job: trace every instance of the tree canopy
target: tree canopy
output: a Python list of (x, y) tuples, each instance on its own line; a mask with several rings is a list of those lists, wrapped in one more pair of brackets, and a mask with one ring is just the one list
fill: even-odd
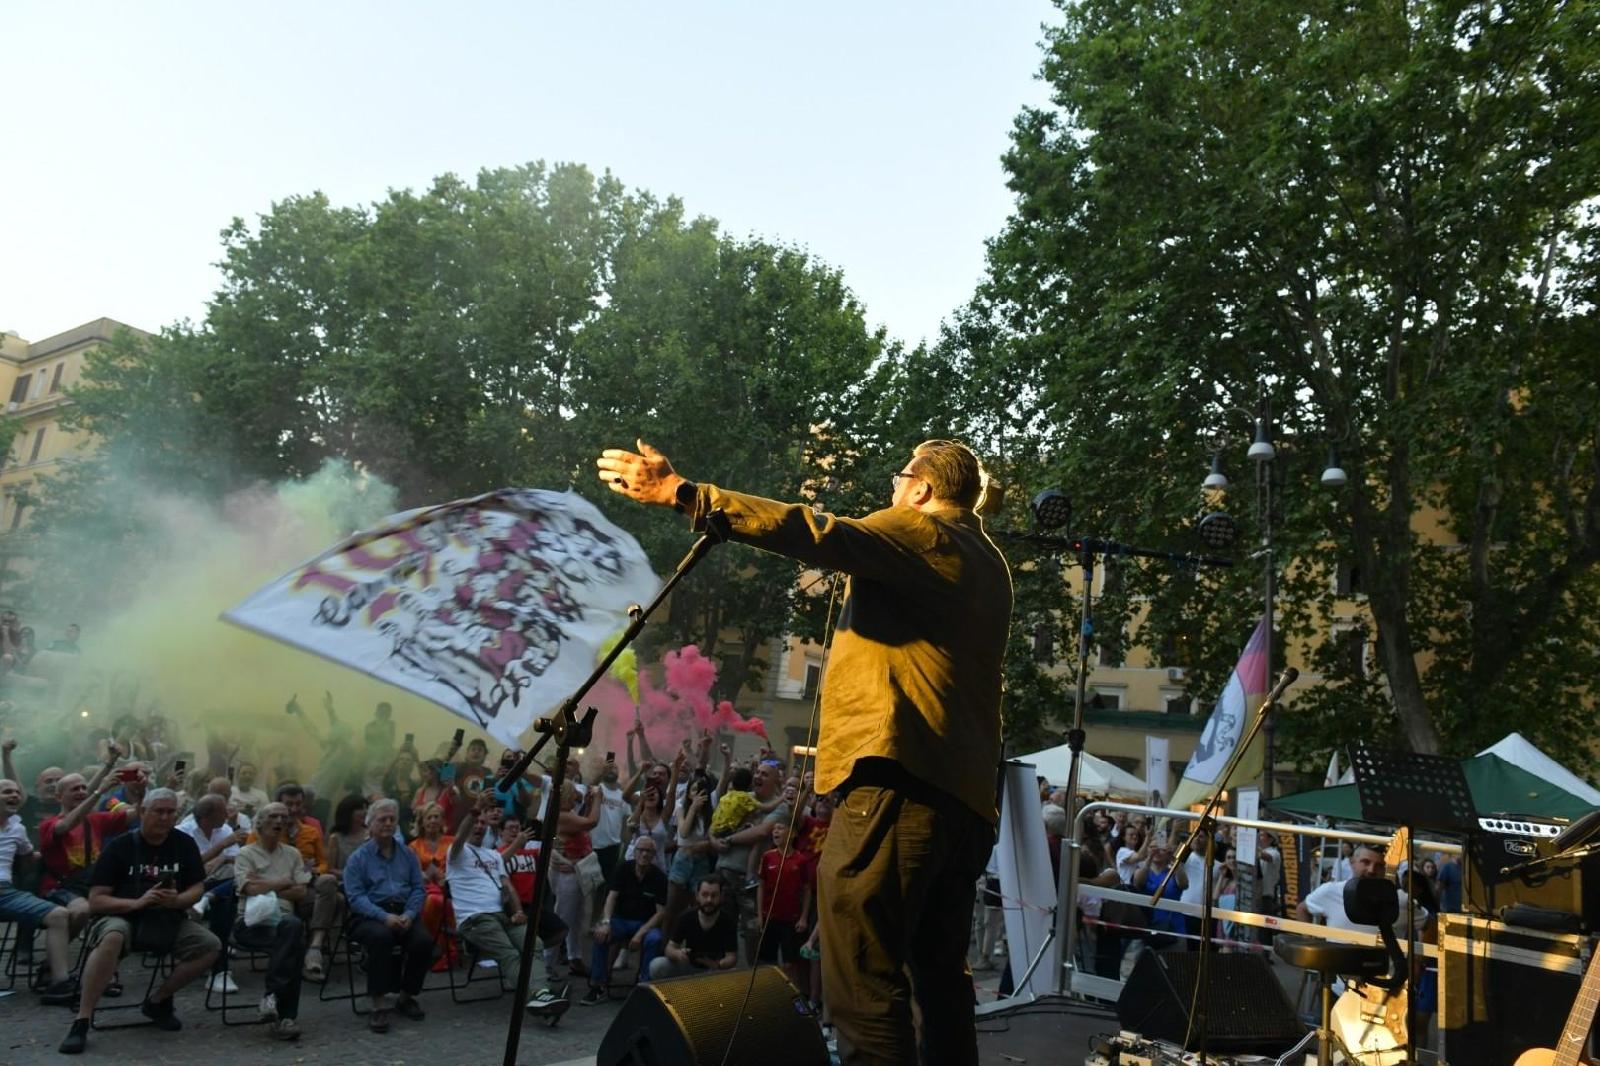
[[(1332, 642), (1321, 649), (1324, 682), (1303, 696), (1289, 738), (1312, 748), (1360, 735), (1402, 739), (1418, 750), (1467, 750), (1501, 734), (1511, 719), (1542, 743), (1573, 750), (1593, 733), (1600, 550), (1600, 389), (1596, 372), (1596, 195), (1600, 188), (1597, 14), (1591, 6), (1536, 2), (1379, 4), (1086, 0), (1062, 5), (1062, 23), (1048, 32), (1043, 70), (1053, 101), (1018, 116), (1006, 162), (1017, 209), (990, 249), (988, 277), (944, 339), (966, 350), (983, 389), (1006, 383), (1008, 405), (992, 432), (1009, 464), (1068, 484), (1087, 528), (1138, 544), (1190, 547), (1210, 451), (1224, 447), (1237, 484), (1248, 486), (1242, 455), (1265, 397), (1279, 447), (1274, 515), (1282, 572), (1280, 629), (1285, 638), (1313, 644), (1312, 620), (1332, 607), (1332, 574), (1338, 563), (1359, 572), (1375, 626), (1376, 673), (1364, 678)], [(1103, 606), (1113, 616), (1148, 607), (1151, 643), (1192, 669), (1199, 692), (1216, 691), (1261, 607), (1252, 567), (1221, 575), (1137, 566)], [(1350, 484), (1333, 493), (1316, 485), (1330, 445), (1337, 447)], [(1262, 517), (1238, 499), (1230, 508), (1253, 539)], [(1444, 528), (1423, 528), (1436, 509)]]
[[(511, 485), (581, 489), (641, 539), (660, 570), (675, 562), (692, 538), (681, 525), (609, 499), (594, 480), (593, 459), (602, 447), (650, 439), (699, 479), (792, 499), (823, 477), (815, 443), (883, 349), (838, 272), (793, 247), (723, 236), (714, 222), (576, 165), (534, 165), (482, 172), (473, 184), (447, 174), (422, 193), (399, 189), (377, 204), (348, 208), (315, 193), (279, 202), (252, 224), (237, 219), (223, 232), (222, 283), (200, 324), (173, 326), (149, 341), (126, 335), (92, 355), (69, 418), (100, 437), (100, 451), (43, 487), (34, 521), (42, 554), (134, 560), (161, 549), (130, 497), (155, 486), (215, 500), (242, 486), (310, 476), (328, 459), (344, 460), (395, 485), (405, 507)], [(759, 642), (786, 629), (797, 570), (780, 559), (723, 553), (684, 584), (661, 638), (715, 646), (718, 633), (738, 632), (737, 648), (724, 649), (723, 683), (731, 689), (751, 674)], [(81, 614), (117, 592), (99, 581), (72, 582), (73, 568), (49, 566), (52, 599)]]

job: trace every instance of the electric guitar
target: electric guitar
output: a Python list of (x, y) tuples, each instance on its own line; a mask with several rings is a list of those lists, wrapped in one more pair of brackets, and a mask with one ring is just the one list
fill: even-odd
[(1580, 1055), (1595, 1017), (1597, 1005), (1600, 1001), (1600, 968), (1595, 964), (1600, 958), (1600, 952), (1596, 952), (1590, 959), (1577, 996), (1555, 1048), (1533, 1048), (1521, 1053), (1514, 1066), (1577, 1066), (1581, 1062)]

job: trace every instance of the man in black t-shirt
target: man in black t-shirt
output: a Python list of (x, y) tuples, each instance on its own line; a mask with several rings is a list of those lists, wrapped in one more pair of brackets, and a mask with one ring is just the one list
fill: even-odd
[(608, 999), (608, 983), (613, 949), (624, 945), (641, 953), (640, 980), (649, 972), (650, 965), (660, 951), (663, 935), (660, 926), (668, 893), (668, 881), (656, 862), (657, 842), (648, 836), (640, 836), (635, 843), (634, 863), (618, 866), (612, 876), (602, 915), (595, 929), (590, 975), (590, 988), (580, 1004), (593, 1005)]
[(734, 917), (722, 911), (725, 885), (719, 876), (712, 874), (701, 879), (697, 887), (695, 908), (687, 911), (680, 916), (665, 948), (663, 957), (655, 959), (648, 969), (651, 980), (690, 975), (700, 971), (732, 969), (737, 963), (738, 928)]
[(69, 1055), (83, 1052), (93, 1012), (121, 957), (131, 951), (155, 951), (172, 956), (177, 965), (141, 1010), (159, 1028), (173, 1032), (183, 1028), (173, 1009), (172, 997), (178, 989), (207, 974), (221, 946), (216, 936), (186, 913), (204, 893), (205, 868), (196, 842), (186, 834), (174, 832), (178, 807), (176, 794), (167, 788), (151, 789), (143, 799), (139, 828), (108, 841), (97, 858), (89, 878), (89, 905), (95, 919), (88, 932), (89, 955), (84, 967), (78, 1016), (58, 1050)]

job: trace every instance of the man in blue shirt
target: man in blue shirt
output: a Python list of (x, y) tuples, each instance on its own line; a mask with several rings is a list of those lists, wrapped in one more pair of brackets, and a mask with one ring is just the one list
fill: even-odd
[[(345, 895), (352, 914), (349, 936), (364, 946), (367, 958), (368, 992), (373, 1002), (368, 1028), (382, 1034), (390, 1028), (389, 993), (399, 988), (393, 1009), (410, 1020), (421, 1021), (426, 1014), (414, 998), (422, 988), (433, 959), (433, 940), (419, 920), (425, 895), (420, 864), (415, 854), (396, 839), (399, 806), (390, 798), (373, 802), (366, 815), (370, 838), (348, 858), (343, 875)], [(397, 947), (402, 955), (398, 965), (395, 956)]]

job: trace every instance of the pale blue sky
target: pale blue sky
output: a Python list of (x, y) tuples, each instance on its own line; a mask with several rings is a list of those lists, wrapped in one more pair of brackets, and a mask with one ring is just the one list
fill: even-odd
[(999, 231), (1012, 203), (999, 162), (1018, 108), (1047, 98), (1038, 80), (1040, 26), (1059, 17), (1047, 0), (952, 2), (378, 4), (50, 3), (12, 1), (0, 6), (0, 153), (0, 325), (34, 341), (104, 314), (150, 329), (201, 313), (217, 282), (218, 232), (235, 214), (252, 218), (276, 199), (321, 188), (337, 203), (371, 202), (391, 187), (422, 187), (435, 175), (544, 159), (610, 169), (629, 186), (682, 197), (691, 211), (717, 217), (732, 235), (756, 234), (800, 245), (843, 271), (873, 322), (909, 343), (935, 335), (940, 321), (970, 294), (983, 269), (983, 240)]

